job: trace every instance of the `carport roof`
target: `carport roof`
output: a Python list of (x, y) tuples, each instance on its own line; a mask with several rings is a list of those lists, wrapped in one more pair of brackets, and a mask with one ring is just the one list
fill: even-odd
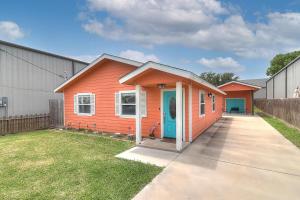
[(231, 81), (229, 82), (228, 82), (224, 84), (218, 86), (218, 88), (221, 88), (227, 85), (232, 84), (236, 84), (250, 87), (254, 89), (254, 90), (259, 89), (261, 89), (261, 87), (254, 85), (238, 81)]

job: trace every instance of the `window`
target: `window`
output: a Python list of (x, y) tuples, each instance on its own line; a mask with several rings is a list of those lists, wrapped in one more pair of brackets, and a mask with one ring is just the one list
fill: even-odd
[(200, 91), (199, 94), (199, 114), (200, 116), (204, 116), (205, 114), (205, 93), (204, 91)]
[(133, 115), (133, 117), (136, 113), (136, 96), (135, 92), (126, 93), (121, 92), (121, 115)]
[[(135, 117), (136, 113), (136, 94), (135, 90), (131, 90), (129, 91), (120, 91), (115, 93), (115, 115), (123, 117)], [(147, 113), (146, 92), (144, 91), (141, 92), (140, 101), (141, 113), (142, 117), (146, 117)]]
[(215, 95), (212, 95), (212, 111), (215, 112), (215, 107), (216, 99)]
[(74, 113), (75, 113), (79, 115), (94, 115), (95, 113), (95, 96), (94, 94), (86, 93), (81, 93), (74, 96)]

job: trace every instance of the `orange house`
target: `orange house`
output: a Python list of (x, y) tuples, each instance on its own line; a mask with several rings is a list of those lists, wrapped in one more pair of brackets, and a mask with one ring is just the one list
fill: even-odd
[(198, 136), (215, 122), (222, 116), (223, 108), (223, 99), (226, 93), (213, 85), (203, 80), (193, 73), (185, 70), (153, 62), (142, 63), (127, 59), (106, 54), (105, 53), (88, 66), (56, 89), (55, 92), (64, 93), (64, 122), (65, 126), (70, 126), (74, 128), (86, 128), (100, 131), (125, 134), (135, 134), (137, 145), (141, 142), (143, 138), (153, 135), (157, 138), (171, 138), (176, 141), (176, 148), (179, 152), (183, 148), (183, 144), (192, 142)]
[(226, 92), (227, 95), (224, 99), (223, 106), (224, 110), (223, 111), (227, 113), (238, 113), (249, 114), (253, 114), (254, 112), (253, 107), (254, 109), (253, 102), (253, 92), (261, 88), (260, 87), (236, 81), (232, 81), (219, 86), (217, 87), (220, 89)]

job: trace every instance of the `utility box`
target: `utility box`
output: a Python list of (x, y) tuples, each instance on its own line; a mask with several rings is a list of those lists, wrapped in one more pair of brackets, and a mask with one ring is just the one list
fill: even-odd
[(7, 107), (8, 105), (8, 98), (6, 97), (0, 97), (0, 107)]

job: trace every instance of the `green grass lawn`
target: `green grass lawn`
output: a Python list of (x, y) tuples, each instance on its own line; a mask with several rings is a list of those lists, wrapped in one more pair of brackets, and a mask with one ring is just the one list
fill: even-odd
[(115, 158), (115, 155), (133, 146), (132, 142), (120, 141), (106, 137), (99, 137), (83, 135), (67, 132), (58, 132), (47, 130), (34, 132), (0, 136), (0, 199), (130, 199), (157, 175), (162, 169), (154, 166)]
[(283, 122), (280, 120), (276, 118), (266, 114), (257, 108), (255, 108), (255, 113), (262, 117), (263, 119), (280, 132), (283, 136), (289, 140), (295, 145), (299, 148), (300, 148), (300, 132), (298, 129), (288, 126)]

